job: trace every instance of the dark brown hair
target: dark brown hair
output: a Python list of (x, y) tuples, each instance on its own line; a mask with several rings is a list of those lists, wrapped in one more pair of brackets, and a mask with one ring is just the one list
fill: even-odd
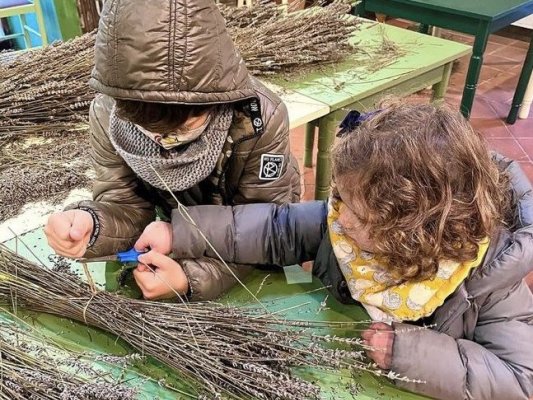
[(183, 125), (188, 118), (202, 115), (211, 109), (214, 105), (192, 105), (153, 103), (129, 100), (116, 99), (116, 114), (120, 118), (141, 126), (146, 129), (155, 132), (163, 134), (167, 132), (172, 131)]
[(351, 198), (341, 199), (348, 203), (362, 222), (369, 227), (369, 233), (378, 254), (386, 258), (393, 274), (401, 279), (418, 280), (433, 277), (437, 271), (439, 261), (445, 259), (460, 262), (475, 259), (482, 239), (492, 234), (495, 228), (509, 211), (508, 178), (497, 169), (482, 139), (459, 113), (445, 107), (391, 103), (383, 110), (337, 141), (332, 152), (334, 178), (338, 187)]

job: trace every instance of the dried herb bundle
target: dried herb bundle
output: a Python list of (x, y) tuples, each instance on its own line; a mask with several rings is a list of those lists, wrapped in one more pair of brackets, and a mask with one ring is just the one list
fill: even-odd
[(88, 108), (95, 93), (87, 85), (93, 63), (93, 51), (95, 35), (91, 33), (64, 43), (57, 42), (42, 49), (23, 53), (10, 62), (0, 64), (0, 145), (8, 139), (23, 135), (34, 134), (60, 136), (63, 140), (77, 133), (86, 133), (88, 128)]
[(328, 64), (337, 62), (355, 51), (354, 47), (349, 44), (349, 40), (358, 28), (360, 22), (353, 17), (348, 17), (351, 5), (342, 1), (335, 1), (329, 5), (322, 7), (315, 6), (300, 12), (286, 13), (281, 8), (270, 2), (261, 2), (252, 8), (233, 8), (221, 6), (223, 14), (226, 16), (228, 29), (250, 72), (255, 75), (269, 75), (279, 73), (289, 73), (304, 68), (319, 64)]
[(0, 221), (16, 215), (25, 204), (45, 199), (51, 201), (62, 200), (68, 192), (74, 188), (89, 186), (90, 177), (88, 172), (90, 168), (90, 159), (88, 155), (88, 141), (86, 137), (80, 137), (74, 140), (63, 141), (51, 138), (38, 140), (14, 141), (3, 146), (0, 150)]
[[(304, 366), (323, 368), (346, 368), (368, 370), (373, 369), (363, 359), (362, 342), (357, 338), (350, 339), (312, 335), (307, 329), (340, 326), (333, 322), (312, 322), (280, 320), (269, 314), (262, 314), (260, 309), (231, 307), (213, 303), (172, 304), (147, 302), (121, 297), (112, 293), (97, 291), (67, 275), (49, 270), (26, 260), (0, 245), (0, 300), (8, 304), (15, 294), (18, 305), (34, 311), (49, 313), (78, 320), (115, 334), (130, 344), (141, 354), (151, 356), (178, 371), (195, 384), (191, 388), (198, 396), (211, 399), (226, 396), (241, 399), (291, 399), (318, 398), (319, 390), (316, 386), (291, 375), (290, 368)], [(329, 349), (325, 343), (334, 341), (345, 348)], [(359, 350), (352, 350), (352, 346), (358, 346)]]
[[(36, 335), (28, 329), (23, 328), (3, 318), (0, 322), (0, 399), (9, 400), (23, 400), (27, 399), (46, 400), (130, 400), (136, 399), (136, 390), (122, 384), (107, 373), (94, 367), (94, 362), (99, 360), (103, 357), (92, 355), (71, 353), (47, 342), (40, 336)], [(115, 357), (114, 361), (121, 363), (129, 361), (126, 357)]]
[[(59, 135), (63, 137), (71, 133), (86, 133), (88, 107), (95, 94), (87, 85), (93, 65), (95, 31), (64, 43), (55, 43), (42, 49), (25, 53), (6, 63), (0, 63), (0, 141), (20, 135), (34, 133)], [(333, 62), (346, 55), (352, 49), (347, 43), (350, 36), (357, 27), (356, 19), (345, 16), (351, 6), (339, 1), (326, 7), (314, 7), (301, 13), (285, 13), (272, 2), (262, 2), (250, 9), (246, 8), (238, 9), (221, 6), (227, 21), (228, 27), (236, 46), (241, 52), (252, 73), (256, 75), (287, 72), (309, 64)]]

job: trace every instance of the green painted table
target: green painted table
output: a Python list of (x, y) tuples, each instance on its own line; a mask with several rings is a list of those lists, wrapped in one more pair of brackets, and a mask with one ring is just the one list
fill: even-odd
[[(329, 193), (331, 176), (330, 149), (334, 139), (337, 126), (350, 109), (362, 110), (374, 107), (379, 100), (386, 95), (406, 96), (429, 86), (433, 86), (433, 100), (441, 101), (447, 88), (453, 62), (470, 53), (472, 47), (391, 26), (364, 20), (362, 29), (355, 34), (351, 40), (360, 50), (341, 63), (315, 71), (304, 73), (290, 80), (274, 79), (274, 83), (330, 106), (330, 113), (308, 124), (306, 137), (304, 166), (312, 167), (312, 152), (314, 145), (315, 126), (319, 126), (315, 198), (326, 199)], [(395, 60), (383, 60), (382, 46), (396, 49), (399, 54)]]
[[(359, 12), (370, 11), (407, 19), (422, 23), (426, 26), (432, 25), (469, 34), (475, 36), (473, 52), (468, 71), (461, 104), (461, 112), (468, 117), (471, 111), (484, 54), (490, 34), (505, 27), (518, 20), (533, 13), (533, 0), (362, 0)], [(533, 53), (532, 44), (528, 53), (522, 74), (508, 119), (510, 122), (514, 122), (525, 91), (533, 62)]]
[[(368, 316), (360, 306), (345, 306), (335, 301), (317, 281), (309, 283), (287, 284), (284, 273), (280, 271), (272, 272), (257, 271), (245, 281), (247, 286), (270, 311), (288, 310), (283, 314), (290, 318), (303, 320), (342, 321), (367, 320)], [(123, 355), (133, 351), (126, 343), (114, 336), (73, 321), (44, 314), (25, 312), (19, 309), (18, 315), (67, 348)], [(360, 385), (357, 393), (350, 391), (348, 385), (355, 382), (346, 371), (334, 374), (324, 371), (307, 369), (294, 372), (307, 379), (315, 381), (322, 389), (322, 398), (334, 400), (344, 399), (379, 400), (397, 399), (414, 400), (422, 400), (424, 397), (397, 389), (388, 380), (363, 372), (355, 378)], [(124, 377), (132, 386), (141, 388), (140, 399), (165, 399), (188, 398), (158, 384), (159, 379), (164, 379), (167, 385), (184, 391), (177, 376), (153, 359), (134, 366)], [(50, 265), (48, 257), (52, 250), (46, 245), (42, 228), (22, 235), (18, 241), (14, 239), (4, 243), (9, 247), (28, 259)], [(88, 266), (95, 283), (102, 289), (113, 291), (117, 289), (117, 277), (121, 267), (116, 263), (95, 263)], [(240, 287), (236, 287), (219, 301), (242, 305), (253, 304), (250, 296)], [(340, 336), (352, 336), (356, 334), (345, 328), (333, 331), (321, 329), (320, 334), (336, 334)], [(132, 287), (125, 289), (125, 294), (135, 297), (140, 292)], [(153, 376), (155, 380), (146, 381), (141, 375)], [(22, 240), (28, 247), (23, 246)]]

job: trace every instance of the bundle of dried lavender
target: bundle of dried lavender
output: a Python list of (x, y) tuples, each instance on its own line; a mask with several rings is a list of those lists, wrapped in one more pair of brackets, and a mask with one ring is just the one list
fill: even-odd
[[(101, 356), (70, 353), (48, 342), (41, 336), (6, 319), (1, 319), (0, 324), (0, 399), (9, 400), (23, 400), (27, 399), (46, 400), (132, 400), (136, 398), (136, 390), (123, 384), (104, 371), (95, 368), (94, 361), (99, 361)], [(121, 357), (117, 357), (111, 361), (122, 364), (128, 360)]]
[(0, 150), (0, 221), (16, 215), (25, 204), (44, 199), (49, 201), (62, 200), (71, 189), (81, 187), (88, 187), (90, 179), (88, 172), (91, 168), (88, 153), (89, 146), (85, 137), (80, 137), (76, 140), (63, 141), (47, 138), (38, 140), (14, 141), (3, 146)]
[(94, 94), (87, 84), (93, 64), (94, 33), (79, 37), (64, 43), (57, 42), (40, 50), (23, 53), (8, 63), (0, 63), (0, 144), (11, 138), (34, 133), (59, 136), (64, 140), (66, 136), (78, 133), (86, 133), (88, 128), (88, 118), (87, 111)]
[[(40, 50), (24, 53), (8, 63), (0, 63), (0, 141), (31, 133), (58, 135), (62, 137), (76, 132), (83, 133), (87, 131), (87, 112), (94, 93), (87, 85), (93, 65), (95, 31), (64, 43), (55, 43)], [(358, 24), (356, 19), (346, 17), (350, 7), (347, 3), (336, 2), (326, 7), (314, 7), (301, 13), (285, 13), (272, 2), (261, 2), (252, 9), (245, 8), (237, 9), (220, 6), (226, 18), (229, 31), (251, 72), (258, 75), (287, 72), (311, 64), (334, 62), (347, 55), (352, 49), (348, 41)]]
[(285, 13), (282, 8), (276, 6), (272, 3), (263, 1), (251, 8), (233, 8), (221, 6), (222, 12), (226, 16), (228, 29), (250, 72), (255, 75), (286, 74), (320, 64), (328, 64), (340, 61), (347, 56), (355, 52), (355, 48), (348, 42), (359, 27), (359, 20), (347, 15), (352, 7), (349, 3), (342, 1), (336, 1), (324, 7), (315, 6), (299, 12)]
[[(340, 323), (295, 321), (279, 319), (270, 314), (264, 314), (260, 308), (236, 308), (213, 303), (188, 303), (176, 304), (147, 302), (121, 297), (112, 293), (97, 291), (67, 275), (49, 270), (26, 260), (0, 245), (0, 299), (8, 305), (14, 292), (19, 307), (75, 319), (115, 334), (133, 346), (141, 354), (151, 356), (178, 371), (192, 383), (190, 390), (205, 398), (218, 398), (222, 395), (240, 399), (288, 399), (319, 398), (319, 388), (292, 375), (291, 368), (304, 366), (328, 369), (333, 373), (339, 368), (362, 370), (373, 370), (363, 358), (363, 347), (360, 339), (350, 339), (312, 335), (308, 330), (312, 328), (339, 327)], [(337, 342), (343, 349), (330, 348), (331, 342)]]

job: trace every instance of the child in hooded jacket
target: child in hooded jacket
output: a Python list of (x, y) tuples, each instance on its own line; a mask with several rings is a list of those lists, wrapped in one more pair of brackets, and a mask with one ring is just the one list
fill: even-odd
[[(375, 322), (362, 336), (374, 350), (367, 353), (380, 367), (422, 382), (397, 382), (404, 388), (439, 399), (528, 399), (533, 396), (533, 296), (523, 279), (533, 268), (533, 193), (531, 185), (516, 163), (488, 151), (481, 138), (459, 113), (431, 105), (411, 105), (391, 104), (362, 122), (338, 139), (332, 151), (334, 182), (333, 194), (328, 201), (286, 205), (260, 204), (230, 207), (208, 206), (191, 207), (188, 211), (198, 228), (182, 219), (182, 229), (173, 233), (173, 253), (176, 258), (217, 257), (197, 231), (202, 232), (227, 262), (286, 266), (313, 260), (313, 271), (342, 303), (361, 303)], [(408, 330), (413, 325), (429, 324), (429, 329)]]
[[(89, 115), (90, 133), (90, 153), (94, 171), (93, 198), (69, 204), (65, 211), (51, 215), (44, 230), (49, 244), (57, 254), (73, 258), (106, 256), (134, 247), (140, 251), (151, 248), (166, 256), (171, 252), (172, 229), (181, 229), (168, 220), (171, 210), (178, 207), (175, 198), (187, 206), (206, 204), (232, 205), (271, 202), (279, 204), (299, 201), (300, 179), (297, 163), (290, 151), (288, 111), (281, 99), (249, 73), (225, 26), (225, 20), (213, 0), (124, 0), (105, 2), (96, 38), (94, 67), (89, 84), (98, 94), (92, 103)], [(185, 260), (175, 269), (159, 268), (157, 277), (149, 271), (137, 271), (135, 278), (146, 299), (176, 298), (162, 281), (185, 270), (196, 293), (212, 296), (202, 291), (203, 276), (217, 274), (220, 287), (226, 290), (234, 283), (233, 274), (245, 276), (251, 268), (241, 265), (232, 265), (230, 274), (217, 259)]]

